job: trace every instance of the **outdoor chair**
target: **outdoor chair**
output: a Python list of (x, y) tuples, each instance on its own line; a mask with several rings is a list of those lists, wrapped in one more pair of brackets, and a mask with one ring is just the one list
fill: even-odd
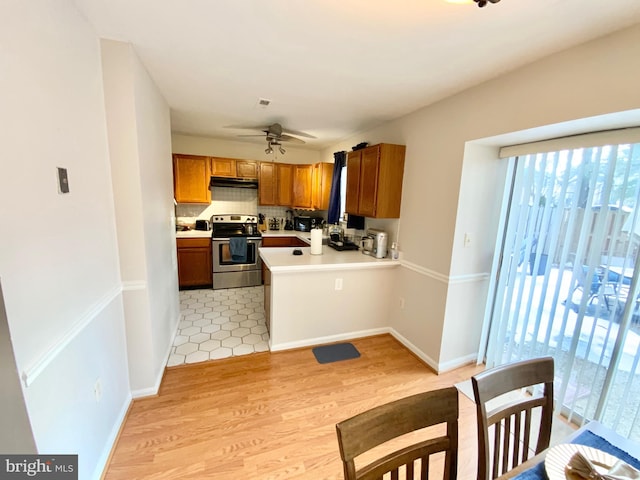
[(583, 292), (582, 295), (588, 295), (587, 306), (593, 306), (594, 300), (602, 298), (607, 311), (611, 310), (611, 306), (610, 298), (616, 296), (616, 284), (608, 279), (603, 282), (603, 274), (599, 268), (594, 269), (592, 276), (588, 279), (589, 266), (585, 265), (575, 267), (573, 275), (576, 283), (564, 303), (569, 305), (576, 312), (577, 306), (582, 300), (582, 296), (577, 303), (573, 301), (575, 293), (579, 290)]
[[(434, 470), (442, 470), (441, 479), (454, 480), (457, 474), (458, 442), (458, 391), (454, 386), (411, 396), (376, 407), (336, 424), (339, 448), (343, 466), (345, 480), (381, 479), (385, 473), (391, 473), (392, 478), (414, 479), (414, 472), (421, 472), (420, 478), (434, 478), (429, 476), (430, 463)], [(441, 424), (446, 425), (446, 433), (439, 436), (428, 435), (428, 439), (397, 449), (397, 442), (392, 442), (391, 452), (357, 469), (354, 460), (361, 455), (367, 459), (366, 453), (375, 447), (385, 444), (403, 435), (428, 427)], [(438, 462), (430, 462), (431, 455), (444, 451), (443, 470)]]
[(553, 403), (554, 360), (550, 357), (545, 357), (499, 366), (480, 373), (471, 377), (477, 411), (478, 443), (478, 461), (477, 480), (492, 480), (517, 466), (549, 446), (552, 425)]

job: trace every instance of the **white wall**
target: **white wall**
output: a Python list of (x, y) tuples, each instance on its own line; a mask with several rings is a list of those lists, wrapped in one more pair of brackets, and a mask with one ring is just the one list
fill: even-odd
[[(436, 362), (439, 370), (451, 368), (474, 357), (478, 346), (499, 210), (499, 200), (503, 192), (504, 161), (488, 159), (488, 154), (502, 144), (515, 143), (525, 137), (517, 132), (638, 108), (640, 104), (640, 90), (636, 87), (640, 72), (640, 25), (554, 55), (461, 93), (376, 129), (354, 137), (325, 151), (324, 156), (364, 140), (371, 144), (383, 142), (407, 144), (407, 149), (398, 239), (404, 263), (395, 295), (406, 295), (404, 311), (391, 312), (392, 327)], [(462, 240), (465, 232), (473, 233), (472, 245), (465, 250)], [(543, 132), (546, 137), (559, 134), (561, 129), (547, 128)], [(562, 133), (570, 132), (571, 124), (563, 124)], [(592, 128), (606, 128), (606, 124), (592, 123)], [(473, 148), (466, 148), (469, 142), (479, 144)], [(492, 141), (480, 140), (500, 135)]]
[[(385, 268), (355, 270), (339, 269), (333, 271), (297, 272), (272, 272), (271, 305), (272, 318), (270, 336), (270, 344), (272, 351), (333, 342), (356, 337), (387, 332), (390, 309), (388, 292), (392, 289), (397, 268), (391, 267)], [(342, 280), (342, 290), (335, 290), (335, 284), (338, 278)]]
[(241, 141), (234, 141), (172, 133), (172, 152), (177, 153), (234, 158), (262, 161), (273, 161), (296, 164), (310, 164), (322, 161), (333, 163), (333, 156), (329, 159), (321, 159), (321, 152), (308, 148), (301, 148), (287, 144), (283, 145), (286, 150), (286, 154), (265, 154), (266, 143), (252, 143)]
[[(124, 324), (114, 211), (105, 122), (99, 44), (95, 34), (69, 0), (7, 0), (0, 6), (0, 42), (2, 46), (0, 85), (2, 99), (0, 140), (3, 150), (0, 183), (0, 219), (3, 226), (0, 241), (0, 268), (9, 327), (18, 368), (28, 384), (23, 390), (37, 448), (40, 453), (79, 453), (80, 479), (97, 478), (130, 400), (126, 362)], [(67, 167), (71, 193), (59, 196), (56, 181), (56, 166)], [(99, 379), (103, 394), (97, 402), (93, 388)]]
[(105, 98), (115, 201), (126, 324), (130, 379), (134, 396), (153, 394), (157, 392), (179, 320), (179, 312), (171, 156), (169, 107), (129, 44), (102, 39), (102, 54), (105, 83)]

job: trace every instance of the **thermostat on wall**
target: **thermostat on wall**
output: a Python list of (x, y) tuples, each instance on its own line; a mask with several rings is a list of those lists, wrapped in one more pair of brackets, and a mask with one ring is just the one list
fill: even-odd
[(69, 185), (67, 173), (67, 168), (57, 167), (58, 179), (58, 189), (60, 194), (64, 194), (69, 193)]

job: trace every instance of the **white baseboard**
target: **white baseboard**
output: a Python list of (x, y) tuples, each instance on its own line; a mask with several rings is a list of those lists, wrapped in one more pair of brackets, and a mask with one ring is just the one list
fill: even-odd
[(477, 362), (477, 352), (472, 354), (471, 354), (451, 360), (450, 361), (441, 363), (439, 367), (438, 373), (442, 373), (453, 370), (457, 368)]
[(96, 464), (95, 469), (91, 477), (92, 479), (99, 480), (102, 476), (106, 467), (112, 451), (118, 438), (120, 430), (125, 420), (127, 413), (132, 401), (132, 397), (128, 396), (125, 400), (109, 435), (105, 442), (105, 447)]
[(413, 344), (407, 339), (394, 329), (390, 329), (391, 335), (408, 349), (436, 372), (439, 373), (438, 368), (437, 362), (427, 355), (421, 350)]
[(386, 327), (384, 328), (372, 329), (321, 337), (312, 338), (299, 341), (276, 344), (270, 344), (270, 349), (272, 352), (279, 351), (325, 344), (360, 338), (388, 333), (390, 333), (390, 329)]

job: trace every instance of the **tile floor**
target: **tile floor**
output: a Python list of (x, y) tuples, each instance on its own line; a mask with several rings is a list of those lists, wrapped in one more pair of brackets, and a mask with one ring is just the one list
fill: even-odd
[(174, 366), (230, 357), (269, 350), (268, 344), (269, 336), (267, 331), (263, 303), (263, 286), (215, 290), (209, 289), (180, 291), (181, 320), (167, 365)]

